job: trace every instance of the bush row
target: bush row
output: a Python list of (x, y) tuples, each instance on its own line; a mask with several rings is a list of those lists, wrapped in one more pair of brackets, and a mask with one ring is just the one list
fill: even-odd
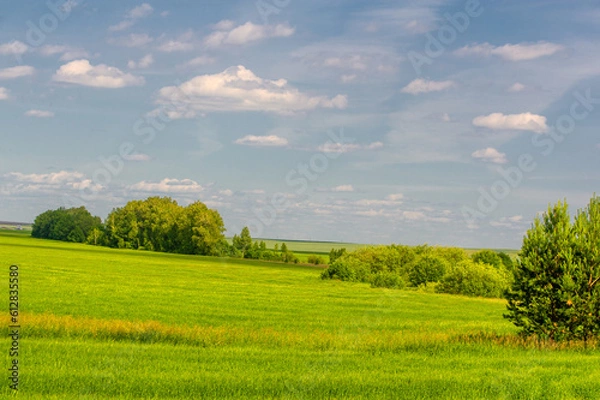
[(416, 287), (424, 287), (434, 284), (435, 292), (487, 297), (500, 297), (510, 284), (512, 277), (513, 264), (510, 256), (504, 253), (486, 250), (475, 253), (470, 257), (463, 249), (447, 247), (389, 245), (390, 246), (374, 246), (360, 249), (350, 253), (344, 252), (333, 259), (329, 267), (320, 275), (324, 279), (335, 279), (343, 281), (370, 283), (372, 287), (402, 288), (407, 286)]

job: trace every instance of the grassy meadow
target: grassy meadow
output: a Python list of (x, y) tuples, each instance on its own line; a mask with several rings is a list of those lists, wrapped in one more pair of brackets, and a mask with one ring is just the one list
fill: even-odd
[[(514, 337), (515, 328), (502, 317), (505, 301), (444, 295), (405, 290), (373, 289), (366, 285), (318, 279), (322, 268), (298, 265), (132, 251), (33, 239), (21, 233), (0, 232), (0, 253), (6, 280), (1, 297), (5, 311), (8, 307), (8, 265), (20, 265), (20, 302), (22, 333), (20, 348), (21, 381), (18, 397), (26, 399), (71, 399), (266, 398), (302, 399), (311, 398), (362, 399), (381, 398), (440, 399), (595, 399), (600, 391), (600, 350), (579, 348), (557, 349), (521, 342)], [(332, 244), (324, 248), (294, 247), (294, 242), (286, 242), (292, 251), (328, 252)], [(1, 338), (6, 369), (10, 363), (8, 337)], [(6, 383), (0, 388), (0, 398), (10, 398), (13, 394)], [(4, 325), (10, 324), (5, 313)]]

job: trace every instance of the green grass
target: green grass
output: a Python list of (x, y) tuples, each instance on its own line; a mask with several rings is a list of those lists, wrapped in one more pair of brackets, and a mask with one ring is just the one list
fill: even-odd
[[(33, 239), (17, 233), (0, 232), (0, 255), (8, 281), (8, 264), (20, 264), (20, 302), (23, 319), (21, 389), (18, 397), (46, 399), (59, 398), (334, 398), (433, 398), (437, 399), (492, 398), (545, 399), (596, 398), (600, 389), (599, 350), (555, 350), (525, 346), (510, 340), (516, 329), (502, 317), (504, 301), (372, 288), (367, 285), (319, 280), (320, 268), (272, 263), (119, 250)], [(8, 293), (4, 284), (0, 305), (7, 309)], [(9, 396), (9, 390), (3, 385), (0, 396)], [(0, 345), (8, 349), (7, 338), (1, 339)], [(3, 350), (7, 367), (9, 353)]]

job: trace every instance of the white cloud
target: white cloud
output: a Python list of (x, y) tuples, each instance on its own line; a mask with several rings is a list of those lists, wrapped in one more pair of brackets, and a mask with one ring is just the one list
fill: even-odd
[(501, 153), (497, 150), (493, 148), (489, 147), (487, 148), (478, 150), (472, 153), (472, 157), (483, 161), (498, 164), (503, 164), (507, 163), (506, 153)]
[(157, 183), (142, 181), (128, 187), (130, 190), (144, 192), (171, 193), (200, 193), (205, 189), (195, 181), (188, 179), (181, 179), (183, 180), (166, 178)]
[(124, 20), (118, 23), (119, 24), (109, 26), (108, 31), (113, 32), (115, 32), (125, 30), (131, 27), (135, 24), (135, 20)]
[(517, 82), (510, 87), (508, 88), (508, 92), (519, 92), (523, 91), (526, 87), (521, 83)]
[(490, 221), (489, 224), (494, 227), (501, 227), (515, 229), (522, 229), (523, 215), (514, 215), (516, 216), (498, 218), (500, 219)]
[(369, 60), (365, 56), (356, 54), (350, 54), (343, 56), (338, 56), (330, 57), (326, 58), (323, 62), (323, 66), (337, 68), (354, 70), (359, 71), (363, 71), (367, 70)]
[(216, 61), (214, 58), (206, 56), (199, 56), (189, 61), (182, 65), (184, 67), (194, 67), (208, 65), (213, 63)]
[(60, 171), (59, 172), (44, 174), (26, 174), (15, 172), (5, 174), (2, 176), (10, 182), (0, 188), (0, 192), (7, 194), (11, 194), (26, 193), (30, 194), (57, 193), (63, 193), (67, 190), (73, 191), (87, 188), (97, 191), (103, 188), (100, 184), (95, 184), (81, 173), (77, 172)]
[(31, 109), (33, 110), (28, 110), (24, 115), (32, 117), (41, 118), (49, 118), (54, 117), (54, 113), (49, 111), (39, 110)]
[(282, 147), (288, 145), (288, 140), (275, 135), (261, 136), (248, 135), (235, 141), (236, 144), (252, 146), (261, 147)]
[(8, 89), (4, 88), (5, 87), (0, 87), (0, 100), (7, 100), (9, 97), (9, 93)]
[(356, 74), (345, 74), (341, 76), (341, 79), (342, 83), (348, 83), (353, 81), (356, 80), (357, 76)]
[(109, 27), (108, 30), (111, 32), (121, 31), (129, 28), (135, 24), (139, 20), (147, 17), (151, 15), (153, 11), (153, 7), (146, 3), (144, 3), (132, 9), (127, 13), (124, 20), (117, 24)]
[(0, 55), (21, 55), (28, 51), (29, 47), (25, 44), (19, 41), (12, 41), (14, 42), (7, 43), (0, 45)]
[(144, 47), (155, 40), (147, 34), (130, 34), (130, 35), (122, 37), (108, 39), (108, 43), (112, 44), (127, 47), (133, 48), (138, 47)]
[(132, 19), (139, 19), (147, 17), (151, 15), (153, 11), (153, 7), (147, 3), (144, 3), (130, 10), (126, 16), (127, 18)]
[(151, 157), (146, 154), (138, 153), (136, 154), (132, 154), (124, 156), (124, 160), (128, 161), (143, 162), (150, 161)]
[(225, 45), (241, 45), (262, 40), (269, 38), (280, 37), (288, 37), (294, 34), (295, 29), (286, 24), (270, 25), (258, 25), (248, 22), (242, 25), (235, 27), (232, 21), (225, 20), (215, 25), (216, 31), (205, 38), (204, 42), (207, 47), (216, 48)]
[(404, 199), (404, 195), (400, 193), (395, 193), (397, 194), (391, 194), (387, 196), (386, 195), (386, 200), (393, 201), (395, 202)]
[(4, 176), (12, 179), (19, 182), (32, 183), (53, 184), (57, 184), (79, 180), (85, 176), (82, 173), (76, 172), (61, 171), (59, 172), (44, 174), (25, 174), (17, 172), (13, 172), (5, 174)]
[(341, 185), (331, 188), (331, 191), (334, 192), (354, 192), (355, 190), (353, 186), (351, 185)]
[(381, 148), (384, 146), (382, 142), (375, 142), (368, 144), (364, 145), (352, 143), (338, 143), (328, 142), (318, 146), (317, 150), (324, 153), (348, 153), (357, 151), (362, 150), (376, 150)]
[(543, 116), (534, 114), (527, 112), (529, 113), (513, 114), (507, 115), (500, 113), (493, 113), (489, 115), (476, 117), (472, 122), (475, 126), (498, 130), (521, 130), (532, 131), (538, 133), (542, 133), (547, 131), (548, 127), (546, 123), (547, 119)]
[(550, 56), (564, 49), (562, 45), (542, 41), (542, 42), (533, 43), (507, 44), (503, 46), (494, 46), (488, 43), (466, 46), (455, 51), (455, 55), (462, 56), (474, 55), (487, 56), (495, 55), (509, 61), (520, 61), (531, 60), (546, 56)]
[(17, 66), (1, 69), (0, 70), (0, 79), (13, 79), (21, 77), (33, 75), (35, 71), (35, 68), (30, 66)]
[(127, 65), (128, 65), (128, 68), (133, 69), (144, 69), (149, 67), (154, 63), (154, 59), (152, 55), (153, 54), (148, 54), (143, 57), (137, 62), (130, 60)]
[(189, 51), (193, 49), (193, 44), (187, 42), (176, 40), (170, 40), (160, 45), (157, 49), (160, 51), (169, 53), (174, 52), (178, 52)]
[(240, 65), (236, 67), (231, 67), (220, 73), (212, 75), (200, 75), (178, 86), (163, 87), (159, 92), (157, 103), (171, 108), (167, 113), (170, 118), (191, 118), (204, 111), (258, 111), (285, 114), (311, 110), (317, 108), (334, 108), (343, 109), (348, 105), (346, 96), (338, 95), (330, 99), (323, 96), (312, 97), (290, 86), (285, 79), (273, 80), (264, 79), (257, 76), (251, 71)]
[(144, 78), (125, 73), (115, 67), (108, 66), (104, 64), (100, 64), (96, 66), (91, 65), (88, 60), (83, 59), (70, 62), (61, 66), (53, 76), (53, 80), (57, 82), (62, 82), (100, 88), (120, 88), (128, 86), (136, 86), (145, 84)]
[(401, 90), (403, 93), (407, 93), (415, 95), (423, 93), (435, 92), (444, 90), (456, 86), (455, 82), (450, 80), (446, 81), (430, 81), (419, 78), (414, 80)]
[(58, 54), (62, 54), (60, 58), (61, 61), (69, 61), (80, 58), (85, 58), (89, 57), (89, 53), (82, 49), (69, 46), (61, 45), (45, 45), (40, 47), (38, 51), (44, 56), (50, 56)]

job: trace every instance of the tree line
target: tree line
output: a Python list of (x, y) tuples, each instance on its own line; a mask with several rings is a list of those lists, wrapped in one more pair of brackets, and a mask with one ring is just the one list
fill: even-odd
[(248, 228), (244, 227), (239, 235), (235, 235), (231, 246), (226, 240), (224, 223), (218, 211), (210, 209), (202, 202), (197, 201), (185, 207), (168, 197), (151, 197), (145, 200), (132, 200), (123, 207), (113, 209), (104, 222), (98, 216), (93, 216), (85, 207), (49, 210), (37, 216), (32, 227), (32, 237), (50, 239), (124, 249), (135, 249), (174, 253), (214, 256), (226, 256), (298, 263), (298, 258), (282, 243), (281, 248), (276, 244), (274, 249), (268, 249), (263, 241), (253, 242)]

